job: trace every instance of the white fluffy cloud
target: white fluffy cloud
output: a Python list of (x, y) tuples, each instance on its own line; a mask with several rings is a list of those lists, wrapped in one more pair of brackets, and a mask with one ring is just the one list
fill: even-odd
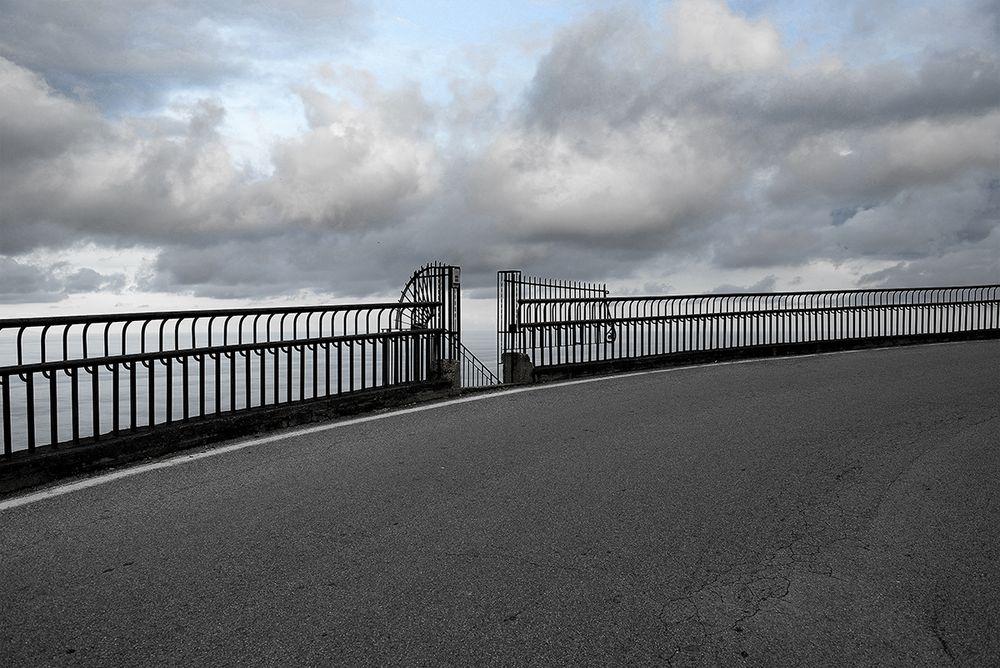
[(4, 101), (0, 124), (4, 160), (0, 166), (0, 196), (6, 204), (0, 212), (0, 253), (18, 253), (44, 246), (59, 246), (94, 239), (113, 244), (133, 244), (196, 235), (228, 223), (226, 206), (241, 178), (223, 143), (214, 130), (224, 111), (208, 102), (194, 108), (187, 124), (125, 120), (114, 122), (104, 119), (88, 104), (74, 101), (53, 91), (37, 75), (0, 58), (0, 86), (14, 93)]
[(720, 72), (744, 72), (765, 69), (779, 65), (785, 58), (779, 32), (770, 22), (763, 20), (754, 21), (733, 13), (723, 0), (676, 0), (668, 10), (668, 19), (672, 29), (670, 36), (670, 51), (683, 63), (703, 63)]
[(4, 154), (0, 191), (9, 205), (0, 212), (0, 253), (26, 252), (34, 248), (95, 239), (107, 243), (200, 243), (211, 236), (272, 233), (306, 224), (358, 230), (399, 220), (412, 213), (437, 188), (438, 170), (436, 150), (423, 128), (402, 123), (397, 105), (420, 106), (419, 91), (401, 95), (385, 94), (385, 99), (362, 108), (339, 102), (313, 89), (300, 92), (311, 127), (301, 136), (278, 144), (273, 148), (274, 174), (261, 181), (236, 166), (218, 129), (226, 110), (207, 100), (194, 105), (186, 122), (126, 118), (116, 122), (104, 119), (87, 104), (71, 100), (50, 89), (36, 74), (0, 59), (0, 85), (11, 94), (0, 101), (0, 138)]
[(492, 215), (507, 233), (522, 239), (552, 239), (600, 244), (628, 245), (648, 232), (668, 234), (677, 227), (703, 221), (726, 205), (737, 177), (737, 166), (718, 144), (715, 151), (704, 151), (716, 142), (710, 128), (692, 124), (674, 124), (651, 119), (600, 134), (561, 132), (554, 135), (529, 129), (513, 130), (501, 136), (482, 157), (468, 185), (471, 200), (483, 215)]
[(314, 89), (300, 91), (310, 128), (298, 138), (277, 144), (273, 149), (274, 175), (254, 188), (256, 202), (267, 202), (266, 216), (293, 224), (320, 225), (344, 229), (362, 229), (376, 225), (399, 224), (422, 207), (438, 188), (440, 160), (436, 147), (428, 136), (427, 125), (430, 121), (427, 106), (417, 89), (387, 93), (376, 88), (367, 91), (372, 98), (362, 107), (335, 100)]

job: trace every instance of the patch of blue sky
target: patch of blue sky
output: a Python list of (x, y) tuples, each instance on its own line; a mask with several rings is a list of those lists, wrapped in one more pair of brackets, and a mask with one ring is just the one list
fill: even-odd
[(246, 170), (249, 179), (266, 178), (273, 173), (270, 152), (275, 142), (302, 135), (307, 125), (301, 101), (294, 91), (293, 79), (272, 74), (256, 78), (233, 80), (212, 88), (190, 87), (174, 91), (164, 115), (186, 121), (200, 100), (209, 100), (224, 108), (225, 114), (217, 129), (236, 165)]
[(489, 76), (492, 84), (502, 96), (517, 92), (532, 75), (541, 49), (547, 45), (553, 32), (585, 12), (586, 3), (572, 2), (456, 3), (433, 0), (410, 2), (398, 0), (380, 4), (376, 14), (373, 40), (356, 51), (353, 64), (378, 72), (380, 79), (390, 86), (416, 80), (429, 101), (441, 103), (451, 99), (449, 81), (456, 76)]
[(781, 36), (784, 47), (789, 50), (794, 58), (810, 59), (828, 54), (844, 37), (846, 30), (843, 24), (843, 16), (836, 16), (846, 12), (844, 2), (836, 3), (821, 0), (809, 2), (795, 2), (768, 0), (732, 0), (729, 5), (733, 10), (754, 20), (766, 20), (776, 28)]
[(863, 66), (870, 63), (891, 61), (904, 65), (918, 65), (929, 51), (941, 51), (964, 47), (987, 46), (997, 38), (989, 26), (977, 21), (975, 3), (951, 3), (938, 0), (887, 0), (880, 2), (865, 0), (813, 0), (806, 2), (791, 0), (729, 0), (729, 6), (735, 11), (753, 19), (767, 19), (778, 31), (794, 62), (809, 62), (833, 57), (850, 66)]

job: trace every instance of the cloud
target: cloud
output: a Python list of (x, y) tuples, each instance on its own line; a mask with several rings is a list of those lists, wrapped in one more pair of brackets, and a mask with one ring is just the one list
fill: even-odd
[(669, 240), (677, 227), (694, 224), (724, 207), (736, 175), (736, 165), (722, 152), (701, 151), (715, 141), (708, 129), (694, 124), (683, 127), (650, 123), (637, 125), (596, 138), (569, 132), (551, 136), (525, 130), (508, 133), (493, 144), (470, 177), (468, 188), (475, 206), (483, 213), (492, 213), (508, 233), (524, 241), (541, 240), (621, 246), (643, 243), (649, 233)]
[(781, 63), (785, 58), (778, 30), (766, 20), (753, 21), (732, 12), (723, 0), (676, 0), (667, 11), (669, 21), (673, 29), (671, 36), (671, 50), (681, 63), (703, 63), (715, 70), (723, 72), (744, 72), (771, 68)]
[(310, 127), (301, 137), (279, 143), (273, 149), (274, 176), (251, 188), (254, 205), (266, 207), (266, 215), (287, 225), (321, 225), (344, 229), (363, 229), (402, 221), (421, 207), (438, 187), (439, 171), (437, 150), (425, 132), (431, 116), (418, 88), (387, 92), (377, 89), (368, 91), (367, 105), (360, 107), (338, 101), (314, 89), (303, 89), (301, 95)]
[(46, 272), (38, 267), (22, 263), (10, 258), (0, 257), (0, 299), (4, 303), (24, 303), (57, 301), (65, 296), (61, 285)]
[(705, 111), (730, 114), (739, 111), (749, 120), (763, 126), (772, 125), (785, 132), (800, 134), (848, 129), (878, 128), (892, 123), (970, 114), (986, 113), (996, 108), (996, 100), (1000, 92), (1000, 63), (995, 52), (952, 49), (945, 52), (929, 52), (917, 66), (908, 66), (899, 62), (878, 62), (855, 67), (838, 60), (787, 68), (775, 76), (756, 76), (734, 85), (713, 87), (704, 97)]
[(758, 293), (774, 291), (778, 279), (772, 274), (764, 277), (751, 285), (745, 286), (741, 286), (730, 284), (725, 284), (717, 286), (712, 292), (718, 294), (749, 293)]
[[(798, 206), (747, 216), (748, 220), (731, 220), (727, 226), (734, 233), (719, 237), (713, 242), (714, 263), (725, 269), (788, 267), (818, 260), (844, 262), (860, 258), (895, 262), (901, 260), (914, 265), (942, 266), (933, 259), (963, 253), (990, 243), (989, 239), (1000, 226), (1000, 175), (983, 172), (973, 172), (961, 178), (931, 185), (903, 189), (883, 202), (848, 208), (849, 216), (844, 216), (844, 209), (834, 209), (826, 215), (818, 207), (820, 201), (806, 199)], [(984, 271), (976, 269), (981, 278)]]
[(89, 105), (68, 99), (49, 88), (42, 80), (8, 61), (0, 60), (0, 86), (13, 88), (18, 95), (4, 98), (4, 113), (0, 118), (0, 140), (3, 144), (3, 160), (0, 164), (0, 197), (6, 204), (0, 211), (0, 253), (19, 254), (41, 247), (62, 247), (89, 240), (115, 245), (132, 245), (186, 237), (192, 238), (232, 225), (232, 195), (240, 189), (243, 177), (214, 128), (225, 112), (208, 101), (193, 108), (187, 123), (111, 121), (101, 118)]
[(0, 303), (38, 303), (57, 302), (72, 294), (105, 291), (117, 292), (125, 287), (125, 276), (119, 273), (105, 275), (88, 268), (72, 270), (65, 264), (42, 266), (5, 257), (0, 256)]
[(275, 297), (312, 292), (344, 298), (355, 298), (397, 292), (413, 270), (432, 257), (426, 245), (420, 245), (413, 252), (392, 243), (393, 234), (376, 232), (362, 246), (350, 236), (329, 228), (296, 228), (260, 239), (241, 237), (214, 240), (199, 247), (184, 245), (165, 245), (140, 281), (140, 287), (147, 290), (172, 292), (180, 291), (203, 297), (224, 298), (252, 298)]
[(3, 150), (0, 166), (6, 178), (30, 161), (50, 159), (84, 142), (103, 141), (106, 124), (97, 111), (53, 94), (40, 76), (7, 60), (0, 58), (0, 82), (3, 94), (0, 98), (0, 144)]
[(858, 282), (860, 286), (884, 287), (924, 287), (947, 286), (997, 285), (997, 276), (1000, 271), (1000, 237), (995, 228), (990, 236), (980, 243), (944, 255), (922, 258), (918, 261), (900, 261), (886, 268), (861, 275)]
[(166, 0), (138, 5), (128, 0), (94, 0), (82, 3), (53, 0), (0, 0), (0, 56), (37, 73), (62, 93), (97, 102), (101, 106), (135, 108), (153, 106), (171, 89), (193, 85), (210, 86), (233, 77), (252, 73), (253, 61), (321, 40), (327, 48), (336, 40), (351, 40), (364, 33), (369, 10), (351, 0), (296, 0), (277, 4), (260, 0)]
[(475, 162), (465, 188), (478, 215), (492, 217), (508, 237), (522, 242), (576, 245), (593, 251), (576, 266), (581, 275), (600, 269), (593, 256), (621, 250), (633, 263), (701, 260), (722, 269), (803, 267), (817, 261), (842, 262), (852, 257), (890, 259), (955, 254), (985, 239), (998, 223), (986, 183), (1000, 175), (1000, 60), (996, 51), (956, 47), (924, 52), (919, 59), (854, 65), (835, 59), (796, 61), (783, 51), (773, 25), (740, 17), (718, 2), (682, 2), (666, 13), (664, 25), (651, 24), (627, 13), (597, 14), (561, 32), (539, 65), (526, 97), (522, 116), (506, 128)]
[(963, 251), (984, 241), (1000, 226), (1000, 179), (970, 177), (947, 185), (905, 191), (883, 205), (862, 210), (838, 228), (827, 228), (829, 235), (851, 255), (874, 255), (888, 259), (903, 259), (928, 258)]
[(1000, 136), (1000, 110), (980, 116), (947, 117), (830, 133), (816, 133), (798, 142), (779, 165), (770, 194), (774, 201), (850, 197), (858, 201), (882, 201), (905, 189), (951, 181), (971, 171), (989, 169), (997, 164), (997, 147), (989, 142), (988, 138)]
[(257, 239), (307, 226), (322, 226), (362, 232), (372, 227), (401, 221), (418, 210), (438, 185), (437, 153), (426, 132), (419, 90), (370, 91), (374, 99), (358, 108), (309, 88), (300, 91), (311, 126), (302, 136), (276, 144), (273, 151), (274, 173), (260, 180), (237, 166), (217, 130), (226, 110), (207, 99), (191, 107), (187, 123), (159, 120), (113, 122), (102, 118), (89, 105), (71, 100), (48, 87), (40, 78), (12, 63), (0, 60), (0, 83), (17, 94), (3, 98), (0, 131), (4, 159), (0, 167), (0, 194), (9, 205), (0, 210), (0, 252), (11, 255), (90, 240), (110, 245), (165, 244), (203, 245), (208, 240), (233, 236)]
[(923, 2), (918, 4), (894, 2), (875, 3), (864, 0), (849, 0), (839, 3), (847, 13), (845, 23), (849, 30), (839, 46), (840, 50), (856, 59), (870, 59), (909, 58), (927, 51), (939, 51), (960, 45), (983, 50), (995, 50), (1000, 30), (1000, 12), (996, 0), (971, 0), (955, 2)]

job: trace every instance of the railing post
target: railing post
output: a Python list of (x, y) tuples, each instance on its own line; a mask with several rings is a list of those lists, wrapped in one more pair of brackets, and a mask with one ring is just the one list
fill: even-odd
[[(383, 338), (381, 340), (382, 365), (381, 369), (382, 383), (382, 387), (388, 387), (391, 383), (390, 371), (392, 362), (391, 355), (391, 339)], [(388, 330), (382, 330), (384, 335)]]
[(0, 387), (2, 387), (2, 394), (3, 410), (2, 414), (3, 432), (3, 448), (4, 456), (8, 458), (12, 456), (12, 442), (11, 421), (10, 398), (10, 375), (0, 376)]
[(423, 381), (421, 363), (422, 351), (420, 341), (420, 335), (414, 331), (417, 327), (415, 323), (411, 328), (410, 341), (410, 365), (412, 372), (412, 381), (417, 382)]
[(450, 335), (448, 359), (458, 362), (461, 343), (461, 269), (457, 266), (448, 266), (448, 291), (450, 303), (450, 324), (449, 328)]
[(25, 379), (26, 387), (27, 411), (27, 426), (28, 448), (29, 452), (34, 452), (36, 445), (35, 422), (34, 389), (34, 373), (28, 373)]
[(519, 331), (520, 319), (520, 311), (519, 306), (522, 295), (522, 273), (518, 270), (498, 271), (497, 306), (497, 356), (503, 367), (503, 374), (504, 382), (509, 382), (505, 379), (510, 375), (506, 368), (505, 353), (512, 352), (525, 352), (516, 347), (515, 341)]
[(101, 436), (101, 414), (99, 380), (100, 365), (94, 364), (91, 379), (91, 391), (92, 427), (93, 437), (95, 441), (100, 440)]

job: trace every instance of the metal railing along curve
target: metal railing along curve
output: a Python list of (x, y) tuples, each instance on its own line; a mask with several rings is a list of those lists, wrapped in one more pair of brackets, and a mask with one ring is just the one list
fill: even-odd
[(1000, 326), (1000, 286), (994, 285), (801, 292), (744, 293), (665, 296), (625, 296), (523, 297), (511, 300), (500, 312), (498, 353), (513, 352), (527, 355), (534, 367), (555, 367), (563, 365), (656, 357), (704, 351), (763, 348), (790, 344), (841, 341), (873, 341), (997, 330)]
[(113, 437), (162, 424), (373, 389), (394, 387), (429, 381), (433, 362), (444, 348), (449, 332), (439, 326), (395, 328), (397, 322), (415, 312), (428, 313), (444, 307), (440, 300), (342, 305), (177, 311), (0, 320), (0, 427), (4, 455), (9, 458), (13, 451)]

